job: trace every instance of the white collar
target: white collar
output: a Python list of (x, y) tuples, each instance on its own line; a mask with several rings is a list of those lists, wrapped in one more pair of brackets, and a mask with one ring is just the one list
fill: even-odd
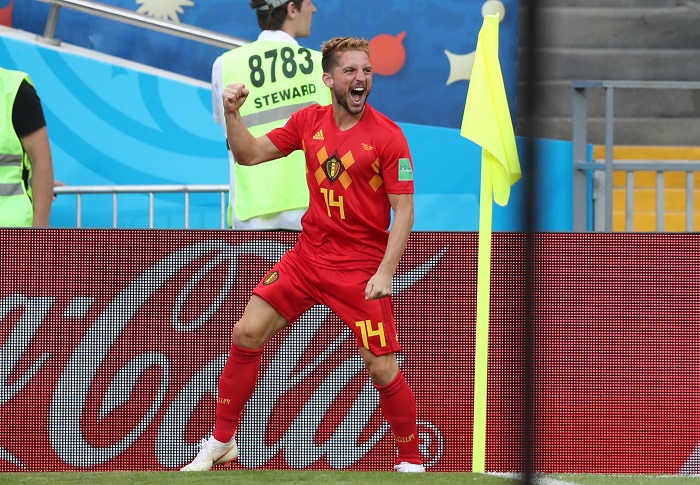
[(299, 45), (296, 39), (286, 32), (281, 30), (263, 30), (259, 35), (257, 41), (270, 41), (287, 42)]

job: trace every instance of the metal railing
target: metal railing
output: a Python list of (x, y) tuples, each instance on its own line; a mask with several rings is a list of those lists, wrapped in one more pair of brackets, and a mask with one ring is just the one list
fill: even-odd
[(55, 38), (55, 34), (60, 12), (63, 7), (101, 17), (196, 41), (228, 49), (232, 49), (250, 43), (246, 40), (185, 24), (160, 20), (134, 11), (97, 2), (82, 0), (38, 0), (51, 5), (43, 37), (37, 36), (38, 40), (59, 46), (60, 40)]
[(55, 194), (74, 194), (76, 198), (76, 228), (82, 228), (82, 222), (83, 196), (89, 194), (112, 194), (112, 228), (118, 228), (118, 194), (148, 194), (149, 200), (148, 216), (149, 220), (149, 228), (154, 228), (155, 216), (155, 194), (170, 193), (182, 193), (184, 198), (184, 228), (188, 230), (190, 223), (190, 193), (220, 193), (220, 228), (224, 230), (227, 226), (227, 196), (229, 189), (228, 185), (203, 184), (199, 185), (110, 185), (88, 186), (59, 186), (54, 188)]
[[(700, 161), (667, 160), (663, 161), (616, 161), (612, 163), (612, 170), (625, 172), (625, 231), (633, 231), (634, 183), (634, 175), (636, 171), (649, 172), (655, 172), (656, 176), (656, 232), (664, 232), (664, 196), (665, 192), (664, 173), (669, 172), (685, 172), (685, 202), (686, 206), (685, 217), (686, 232), (694, 232), (694, 197), (695, 173), (700, 171)], [(612, 213), (612, 208), (607, 206), (608, 195), (606, 198), (606, 214), (608, 210)]]
[[(588, 222), (593, 218), (590, 205), (584, 202), (592, 198), (589, 187), (589, 173), (600, 171), (604, 172), (603, 183), (603, 195), (604, 203), (602, 231), (612, 232), (613, 206), (613, 171), (626, 171), (626, 189), (625, 230), (632, 231), (634, 193), (634, 172), (639, 171), (656, 171), (656, 230), (661, 233), (664, 229), (664, 172), (686, 172), (686, 231), (693, 231), (694, 203), (694, 173), (700, 171), (700, 160), (613, 160), (614, 134), (614, 89), (667, 89), (700, 90), (700, 82), (626, 81), (574, 81), (572, 85), (573, 91), (573, 157), (574, 166), (573, 209), (573, 231), (583, 232), (597, 229)], [(605, 133), (605, 156), (603, 161), (588, 160), (587, 107), (587, 89), (605, 89), (605, 117), (604, 121)]]

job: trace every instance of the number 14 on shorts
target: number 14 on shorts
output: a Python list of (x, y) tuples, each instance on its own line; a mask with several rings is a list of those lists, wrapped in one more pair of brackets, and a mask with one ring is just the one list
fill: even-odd
[(369, 349), (368, 337), (372, 337), (379, 336), (380, 340), (380, 347), (386, 347), (386, 341), (384, 331), (383, 322), (378, 322), (376, 328), (373, 328), (372, 320), (364, 320), (362, 321), (358, 321), (354, 324), (361, 329), (361, 331), (363, 346), (367, 349)]

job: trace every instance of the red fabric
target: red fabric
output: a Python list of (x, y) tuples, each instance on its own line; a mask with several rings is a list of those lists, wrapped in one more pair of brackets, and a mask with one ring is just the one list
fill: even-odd
[(335, 270), (319, 268), (294, 251), (289, 251), (260, 281), (252, 292), (269, 302), (288, 322), (293, 323), (307, 310), (316, 304), (323, 304), (332, 310), (354, 334), (357, 346), (367, 348), (375, 355), (399, 352), (401, 348), (398, 340), (394, 315), (394, 308), (391, 296), (373, 300), (365, 299), (364, 290), (374, 270), (353, 269)]
[(344, 268), (357, 267), (358, 261), (365, 261), (376, 268), (384, 255), (391, 218), (391, 207), (387, 194), (414, 194), (414, 180), (399, 180), (399, 159), (412, 160), (407, 141), (400, 128), (388, 118), (367, 105), (362, 119), (352, 128), (342, 131), (336, 125), (330, 106), (322, 107), (316, 105), (300, 110), (283, 126), (266, 135), (285, 155), (300, 148), (306, 153), (307, 177), (310, 193), (310, 206), (302, 220), (303, 230), (297, 247), (305, 254), (313, 254), (319, 265), (329, 268)]
[(394, 380), (385, 386), (375, 386), (379, 392), (380, 398), (380, 407), (389, 425), (394, 436), (398, 453), (396, 463), (407, 462), (415, 464), (421, 464), (421, 460), (418, 445), (417, 422), (416, 402), (414, 394), (408, 385), (400, 370)]
[(258, 377), (263, 349), (249, 349), (238, 346), (232, 343), (230, 353), (219, 380), (216, 410), (216, 422), (213, 434), (214, 438), (222, 442), (229, 442), (235, 433), (239, 418), (245, 404), (253, 394)]

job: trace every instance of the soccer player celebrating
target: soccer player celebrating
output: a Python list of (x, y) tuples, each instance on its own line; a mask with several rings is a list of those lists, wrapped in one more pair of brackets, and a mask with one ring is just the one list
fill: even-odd
[(380, 407), (393, 433), (398, 451), (394, 468), (400, 472), (424, 472), (418, 448), (415, 397), (399, 368), (395, 353), (401, 350), (398, 342), (391, 296), (392, 280), (413, 225), (413, 167), (407, 141), (398, 125), (366, 103), (372, 87), (372, 71), (367, 40), (346, 37), (330, 39), (322, 48), (323, 83), (331, 90), (332, 104), (327, 106), (314, 105), (296, 112), (284, 126), (258, 138), (253, 137), (244, 124), (239, 111), (250, 91), (242, 84), (229, 84), (222, 94), (228, 140), (237, 164), (254, 165), (285, 156), (298, 149), (305, 152), (310, 205), (302, 220), (302, 230), (295, 246), (289, 250), (255, 288), (242, 316), (233, 329), (230, 353), (219, 380), (215, 427), (211, 438), (205, 442), (196, 458), (181, 470), (200, 471), (237, 459), (236, 426), (245, 403), (253, 395), (265, 343), (314, 305), (321, 304), (330, 308), (354, 333), (360, 354), (380, 397)]

